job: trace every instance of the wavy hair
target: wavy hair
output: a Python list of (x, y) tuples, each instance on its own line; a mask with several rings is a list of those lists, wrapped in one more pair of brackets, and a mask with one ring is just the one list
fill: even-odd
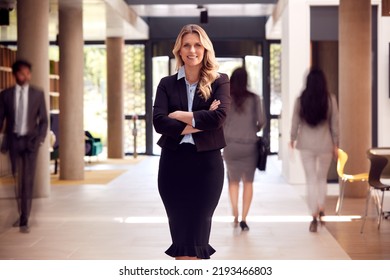
[(178, 35), (172, 52), (176, 59), (176, 71), (185, 64), (179, 53), (182, 45), (182, 39), (186, 34), (195, 33), (199, 35), (200, 41), (204, 48), (205, 48), (202, 66), (200, 71), (200, 75), (198, 85), (199, 92), (202, 97), (206, 100), (210, 99), (211, 93), (211, 84), (219, 77), (218, 70), (219, 66), (216, 60), (213, 45), (206, 32), (200, 26), (193, 24), (188, 24), (183, 27)]
[(323, 71), (317, 68), (312, 68), (309, 73), (307, 77), (306, 87), (303, 91), (300, 97), (300, 117), (306, 121), (310, 126), (315, 126), (326, 120), (328, 111), (329, 103), (329, 94), (326, 79)]

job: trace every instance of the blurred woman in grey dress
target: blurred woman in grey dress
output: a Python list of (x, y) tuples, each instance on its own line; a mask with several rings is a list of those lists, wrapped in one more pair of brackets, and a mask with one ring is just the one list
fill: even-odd
[[(227, 117), (224, 127), (225, 136), (227, 145), (224, 149), (223, 155), (226, 163), (229, 185), (229, 191), (235, 226), (239, 224), (243, 231), (249, 230), (246, 220), (251, 204), (253, 193), (253, 181), (258, 158), (257, 145), (257, 133), (262, 129), (266, 122), (266, 119), (260, 97), (247, 89), (248, 76), (245, 68), (238, 68), (232, 74), (230, 82), (232, 103), (230, 113)], [(241, 222), (238, 223), (239, 212), (238, 209), (239, 185), (242, 180), (243, 186), (243, 200), (242, 207)]]
[(299, 150), (305, 173), (307, 189), (307, 197), (308, 203), (313, 219), (309, 227), (309, 232), (317, 232), (318, 218), (323, 225), (323, 220), (327, 191), (327, 174), (331, 163), (332, 157), (337, 160), (339, 137), (338, 114), (338, 108), (336, 99), (334, 95), (329, 93), (325, 76), (322, 70), (314, 68), (308, 74), (305, 88), (295, 102), (291, 127), (291, 137), (290, 146)]

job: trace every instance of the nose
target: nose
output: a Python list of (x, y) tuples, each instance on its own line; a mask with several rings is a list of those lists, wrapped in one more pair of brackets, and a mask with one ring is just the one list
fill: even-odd
[(195, 52), (195, 46), (191, 46), (190, 48), (190, 52)]

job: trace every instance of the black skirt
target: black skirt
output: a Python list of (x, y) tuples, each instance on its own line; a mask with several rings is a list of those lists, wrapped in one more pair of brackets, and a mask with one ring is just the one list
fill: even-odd
[(224, 168), (220, 150), (201, 152), (197, 152), (195, 146), (191, 144), (181, 144), (176, 151), (163, 148), (160, 159), (158, 178), (158, 188), (167, 213), (172, 240), (172, 244), (165, 253), (172, 257), (183, 256), (188, 256), (197, 257), (203, 259), (208, 259), (215, 251), (209, 244), (209, 240), (213, 213), (218, 203), (222, 191), (224, 178)]

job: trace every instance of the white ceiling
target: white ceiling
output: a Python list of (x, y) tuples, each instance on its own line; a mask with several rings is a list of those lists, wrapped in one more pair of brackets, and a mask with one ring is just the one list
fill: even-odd
[[(111, 36), (122, 36), (127, 39), (148, 39), (148, 28), (145, 22), (139, 17), (135, 13), (123, 0), (78, 0), (83, 2), (83, 22), (84, 40), (105, 40), (106, 37)], [(10, 26), (0, 26), (0, 41), (17, 41), (17, 20), (16, 11), (14, 8), (10, 13)], [(58, 0), (50, 0), (49, 23), (49, 41), (55, 41), (58, 33)]]
[[(83, 18), (84, 40), (104, 40), (109, 36), (122, 36), (126, 39), (135, 40), (148, 39), (148, 26), (141, 17), (190, 17), (199, 16), (198, 3), (202, 4), (204, 8), (208, 10), (208, 17), (243, 17), (266, 16), (271, 14), (273, 9), (275, 0), (244, 0), (240, 1), (236, 0), (195, 0), (190, 2), (197, 4), (183, 4), (190, 1), (178, 0), (167, 0), (163, 1), (147, 0), (70, 0), (72, 1), (83, 1)], [(0, 41), (17, 41), (16, 14), (16, 10), (10, 11), (10, 25), (0, 27)], [(58, 31), (58, 0), (50, 0), (49, 31), (49, 40), (55, 41)], [(145, 4), (136, 4), (132, 5), (132, 3), (147, 3)], [(0, 3), (6, 1), (11, 0), (0, 0)], [(154, 4), (156, 3), (169, 3), (167, 4)], [(127, 5), (126, 1), (131, 4)]]
[(263, 16), (267, 16), (271, 14), (275, 4), (208, 4), (202, 5), (202, 8), (195, 4), (176, 4), (172, 5), (129, 5), (139, 16), (146, 17), (184, 17), (182, 16), (194, 17), (199, 16), (200, 10), (208, 10), (208, 17), (244, 17)]

